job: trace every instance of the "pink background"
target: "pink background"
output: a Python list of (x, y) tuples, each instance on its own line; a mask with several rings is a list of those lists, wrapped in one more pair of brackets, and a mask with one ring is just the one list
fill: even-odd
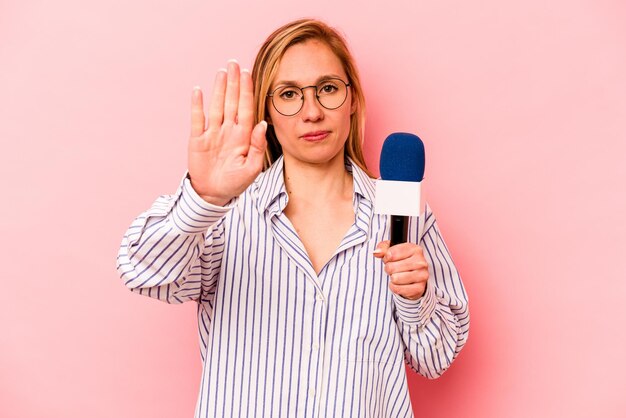
[(470, 295), (472, 325), (468, 344), (450, 370), (437, 381), (410, 374), (411, 395), (417, 417), (617, 417), (626, 415), (625, 305), (626, 199), (626, 8), (622, 1), (560, 0), (381, 2), (377, 7), (360, 2), (316, 1), (314, 7), (273, 0), (252, 4), (211, 1), (0, 1), (0, 176), (2, 194), (0, 229), (2, 262), (0, 296), (0, 417), (190, 417), (193, 413), (201, 369), (194, 305), (171, 306), (129, 293), (116, 275), (115, 258), (120, 240), (129, 223), (160, 194), (173, 193), (185, 169), (189, 94), (196, 83), (209, 90), (216, 70), (232, 57), (249, 67), (261, 42), (276, 26), (303, 15), (320, 17), (344, 30), (360, 65), (368, 101), (367, 160), (375, 169), (382, 140), (393, 131), (416, 132), (426, 142), (428, 195)]

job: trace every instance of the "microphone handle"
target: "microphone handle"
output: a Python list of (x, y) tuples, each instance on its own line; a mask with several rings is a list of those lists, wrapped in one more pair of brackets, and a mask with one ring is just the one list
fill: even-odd
[(392, 246), (401, 243), (407, 242), (408, 238), (408, 221), (409, 217), (405, 216), (391, 215), (390, 246)]

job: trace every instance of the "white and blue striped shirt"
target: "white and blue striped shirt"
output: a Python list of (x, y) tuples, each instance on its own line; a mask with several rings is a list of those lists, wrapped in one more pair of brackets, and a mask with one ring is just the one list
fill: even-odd
[[(446, 370), (465, 344), (469, 329), (469, 314), (466, 293), (431, 211), (427, 210), (421, 244), (428, 262), (430, 275), (425, 295), (415, 302), (391, 293), (382, 261), (371, 255), (377, 244), (388, 237), (388, 216), (373, 214), (374, 182), (353, 162), (346, 165), (353, 175), (355, 221), (332, 257), (317, 275), (302, 244), (284, 212), (288, 199), (283, 178), (283, 161), (281, 157), (241, 195), (226, 207), (209, 205), (195, 193), (187, 178), (183, 181), (176, 195), (160, 197), (151, 208), (133, 222), (123, 239), (118, 258), (118, 270), (126, 286), (135, 292), (171, 303), (193, 300), (198, 303), (198, 320), (203, 370), (195, 417), (413, 417), (404, 364), (404, 359), (417, 373), (435, 379)], [(419, 223), (412, 219), (408, 239), (415, 243)]]

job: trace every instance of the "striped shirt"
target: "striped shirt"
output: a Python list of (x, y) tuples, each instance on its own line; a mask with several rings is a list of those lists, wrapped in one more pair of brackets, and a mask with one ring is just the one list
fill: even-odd
[[(469, 326), (468, 298), (431, 210), (427, 208), (421, 241), (430, 275), (424, 296), (414, 302), (390, 292), (383, 262), (371, 255), (377, 244), (389, 236), (388, 216), (373, 214), (374, 181), (348, 159), (346, 166), (354, 177), (353, 205), (356, 219), (327, 264), (316, 274), (304, 247), (284, 212), (288, 199), (283, 178), (282, 157), (254, 181), (243, 194), (224, 207), (213, 206), (198, 197), (186, 177), (175, 195), (160, 197), (148, 211), (137, 217), (124, 236), (118, 258), (118, 270), (126, 286), (132, 291), (170, 303), (180, 303), (191, 300), (198, 302), (198, 326), (203, 369), (195, 417), (413, 417), (404, 363), (428, 379), (440, 376), (450, 365), (467, 341)], [(419, 221), (410, 219), (409, 241), (416, 242)]]

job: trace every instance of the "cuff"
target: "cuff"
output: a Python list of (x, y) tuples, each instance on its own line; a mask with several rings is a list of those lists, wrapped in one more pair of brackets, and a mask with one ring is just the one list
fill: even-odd
[(434, 287), (435, 285), (433, 281), (428, 280), (425, 292), (423, 296), (416, 300), (410, 300), (396, 294), (393, 294), (393, 299), (396, 306), (396, 313), (399, 320), (406, 325), (422, 327), (428, 323), (436, 307), (437, 300)]
[(202, 199), (195, 191), (191, 185), (190, 180), (186, 174), (181, 185), (179, 195), (173, 207), (170, 215), (173, 223), (180, 231), (187, 233), (197, 233), (205, 231), (223, 217), (233, 206), (230, 202), (225, 206), (217, 206), (209, 203)]

